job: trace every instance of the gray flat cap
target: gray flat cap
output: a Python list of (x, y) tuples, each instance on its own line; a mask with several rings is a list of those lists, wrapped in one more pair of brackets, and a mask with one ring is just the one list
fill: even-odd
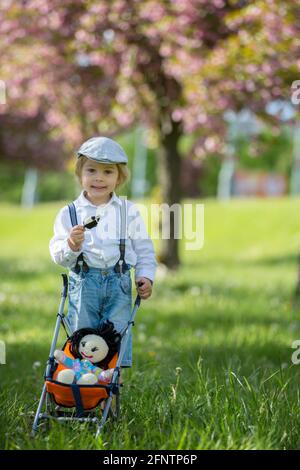
[(100, 163), (108, 163), (113, 164), (124, 163), (128, 163), (128, 158), (124, 150), (118, 143), (111, 139), (106, 137), (93, 137), (83, 143), (77, 152), (77, 156), (79, 157), (83, 155), (91, 159)]

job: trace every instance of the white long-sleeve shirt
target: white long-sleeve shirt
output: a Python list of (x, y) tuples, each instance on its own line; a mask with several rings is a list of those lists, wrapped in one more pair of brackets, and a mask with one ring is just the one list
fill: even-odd
[[(97, 227), (84, 230), (85, 238), (80, 251), (74, 252), (69, 246), (67, 241), (72, 227), (68, 206), (64, 206), (59, 212), (54, 222), (54, 235), (49, 244), (50, 253), (54, 262), (70, 269), (75, 267), (78, 256), (83, 253), (84, 259), (88, 266), (102, 269), (113, 267), (120, 258), (119, 242), (120, 238), (120, 217), (122, 201), (114, 192), (109, 202), (104, 205), (96, 206), (87, 199), (82, 191), (80, 195), (74, 202), (78, 221), (78, 225), (83, 225), (85, 219), (91, 216), (100, 215), (100, 220)], [(149, 278), (153, 283), (157, 264), (152, 241), (148, 235), (142, 218), (136, 205), (131, 201), (127, 200), (127, 230), (125, 240), (125, 262), (135, 267), (135, 278), (144, 277)]]

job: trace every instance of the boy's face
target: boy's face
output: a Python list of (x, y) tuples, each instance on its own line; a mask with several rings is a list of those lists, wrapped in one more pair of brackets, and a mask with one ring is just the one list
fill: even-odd
[(98, 163), (92, 160), (87, 160), (82, 167), (81, 182), (82, 187), (87, 193), (88, 198), (93, 204), (97, 205), (108, 202), (110, 198), (110, 193), (114, 191), (119, 179), (119, 172), (116, 164), (112, 164)]

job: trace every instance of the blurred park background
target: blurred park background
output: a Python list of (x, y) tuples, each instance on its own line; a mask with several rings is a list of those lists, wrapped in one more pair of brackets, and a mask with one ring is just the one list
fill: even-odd
[[(300, 448), (300, 437), (297, 422), (300, 406), (296, 366), (291, 363), (291, 343), (300, 336), (298, 300), (300, 281), (298, 264), (300, 225), (298, 214), (300, 186), (300, 74), (299, 5), (297, 0), (171, 0), (88, 0), (30, 0), (24, 1), (2, 0), (0, 7), (0, 167), (1, 311), (0, 338), (6, 341), (8, 358), (4, 376), (2, 418), (11, 428), (0, 437), (3, 448), (125, 448)], [(132, 179), (121, 192), (137, 202), (174, 204), (186, 202), (205, 204), (205, 246), (198, 252), (185, 252), (184, 240), (155, 241), (160, 267), (152, 299), (144, 303), (144, 316), (137, 328), (136, 356), (138, 368), (132, 370), (132, 392), (138, 389), (142, 372), (146, 375), (145, 386), (159, 380), (161, 405), (156, 414), (148, 403), (149, 395), (146, 389), (137, 398), (125, 391), (129, 404), (123, 422), (124, 440), (115, 432), (108, 444), (74, 440), (58, 432), (32, 445), (25, 438), (30, 422), (23, 417), (33, 408), (39, 392), (42, 371), (39, 364), (46, 360), (60, 285), (58, 275), (61, 269), (49, 261), (48, 246), (55, 215), (61, 206), (75, 198), (79, 190), (74, 177), (75, 151), (82, 141), (99, 134), (114, 138), (127, 150)], [(12, 404), (8, 386), (13, 381), (17, 395)], [(164, 359), (166, 372), (159, 376), (158, 365)], [(16, 376), (16, 368), (21, 362), (24, 376)], [(171, 330), (175, 320), (179, 329)], [(20, 363), (12, 354), (16, 349)], [(171, 233), (176, 229), (171, 218)]]

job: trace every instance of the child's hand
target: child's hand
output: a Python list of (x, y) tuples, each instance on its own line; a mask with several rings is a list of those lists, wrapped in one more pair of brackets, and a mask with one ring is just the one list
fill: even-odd
[(68, 239), (68, 243), (70, 247), (73, 251), (79, 251), (84, 240), (84, 231), (85, 231), (84, 227), (80, 225), (77, 225), (73, 227), (71, 231)]
[(140, 277), (142, 278), (137, 278), (135, 281), (138, 294), (139, 294), (142, 299), (146, 299), (150, 297), (152, 293), (152, 286), (151, 282), (148, 278)]

